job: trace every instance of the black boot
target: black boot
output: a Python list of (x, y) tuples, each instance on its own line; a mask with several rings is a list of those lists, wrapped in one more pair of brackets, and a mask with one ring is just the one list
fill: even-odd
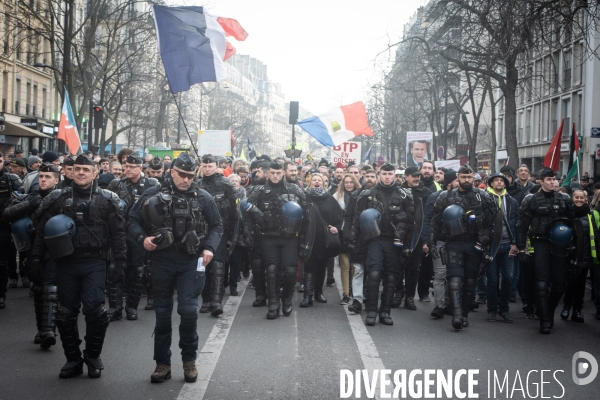
[(540, 281), (536, 281), (535, 284), (537, 300), (537, 312), (539, 316), (540, 320), (540, 333), (545, 334), (549, 334), (552, 326), (552, 321), (550, 315), (550, 301), (548, 287), (548, 283)]
[(98, 378), (101, 376), (101, 372), (104, 368), (100, 357), (107, 328), (109, 324), (109, 317), (103, 305), (102, 305), (90, 315), (86, 315), (86, 333), (85, 338), (86, 344), (86, 348), (84, 352), (84, 360), (88, 368), (88, 376), (92, 378)]
[(313, 295), (315, 274), (311, 273), (305, 272), (304, 277), (304, 296), (303, 300), (300, 304), (300, 308), (301, 307), (305, 308), (313, 305)]
[(66, 379), (79, 375), (83, 373), (83, 360), (81, 357), (82, 354), (79, 346), (81, 342), (79, 335), (77, 323), (77, 311), (73, 311), (64, 307), (59, 307), (56, 324), (59, 332), (64, 352), (68, 362), (62, 367), (59, 377)]
[(400, 307), (401, 304), (404, 297), (404, 291), (402, 290), (396, 290), (394, 296), (392, 303), (392, 308), (396, 308)]
[(40, 347), (47, 349), (56, 344), (56, 315), (58, 308), (58, 299), (57, 286), (53, 285), (47, 285), (44, 287), (43, 298), (43, 315), (42, 320), (43, 326)]
[(325, 278), (327, 271), (326, 269), (318, 268), (315, 274), (314, 291), (314, 300), (320, 303), (327, 303), (327, 299), (323, 295), (323, 287)]
[(584, 323), (584, 316), (580, 309), (578, 308), (574, 308), (573, 313), (571, 317), (571, 320), (575, 322)]
[(462, 318), (463, 320), (462, 327), (465, 328), (469, 326), (468, 318), (468, 314), (470, 310), (470, 306), (474, 301), (475, 297), (476, 283), (476, 279), (470, 279), (464, 279), (463, 290)]
[(43, 288), (34, 283), (33, 289), (34, 295), (33, 297), (34, 301), (34, 308), (36, 320), (37, 332), (34, 339), (34, 344), (41, 344), (41, 339), (43, 328)]
[(366, 286), (367, 296), (366, 307), (367, 315), (365, 323), (369, 326), (374, 326), (376, 322), (378, 301), (379, 299), (379, 286), (381, 279), (381, 271), (370, 271), (367, 275)]
[(550, 291), (549, 295), (550, 303), (550, 320), (551, 322), (550, 327), (551, 329), (554, 325), (554, 319), (555, 311), (558, 306), (559, 303), (565, 292), (564, 290), (557, 290), (554, 286)]
[(267, 319), (277, 319), (279, 316), (279, 311), (280, 307), (278, 291), (279, 285), (279, 270), (278, 266), (274, 265), (268, 265), (266, 268), (266, 290), (268, 301), (268, 308)]
[(136, 275), (134, 281), (133, 279), (129, 287), (126, 299), (126, 316), (128, 320), (138, 320), (138, 315), (137, 308), (138, 308), (142, 293), (143, 289), (141, 282), (141, 276), (142, 267), (139, 267), (139, 273), (140, 275)]
[(292, 305), (292, 301), (297, 275), (297, 267), (288, 267), (284, 269), (284, 278), (282, 294), (282, 311), (285, 316), (289, 316), (291, 314), (293, 306)]
[(560, 315), (562, 320), (567, 320), (569, 317), (570, 311), (570, 307), (566, 306), (564, 306), (564, 307), (562, 310)]
[(264, 268), (262, 264), (262, 260), (258, 259), (255, 259), (251, 261), (253, 280), (255, 291), (255, 300), (252, 305), (256, 307), (266, 306), (266, 297), (265, 276), (265, 272)]
[(448, 280), (450, 300), (452, 312), (452, 325), (456, 330), (461, 330), (463, 325), (462, 322), (462, 306), (463, 302), (462, 297), (462, 277), (449, 277)]
[(111, 322), (112, 321), (122, 320), (122, 315), (123, 307), (122, 303), (123, 301), (121, 291), (119, 284), (107, 282), (109, 308), (107, 311)]
[(379, 318), (379, 322), (385, 325), (393, 325), (393, 321), (390, 315), (393, 300), (397, 281), (397, 277), (388, 275), (384, 279), (383, 296), (380, 311)]
[(217, 316), (223, 313), (222, 303), (223, 293), (224, 293), (225, 265), (221, 262), (212, 260), (211, 265), (212, 271), (211, 290), (211, 316)]

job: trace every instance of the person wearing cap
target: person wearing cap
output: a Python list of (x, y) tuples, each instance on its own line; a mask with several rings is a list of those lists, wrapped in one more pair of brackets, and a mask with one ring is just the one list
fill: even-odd
[[(47, 349), (56, 343), (55, 335), (55, 316), (58, 305), (55, 272), (55, 264), (47, 253), (42, 263), (31, 263), (28, 274), (33, 284), (32, 288), (37, 329), (34, 342)], [(11, 223), (27, 216), (32, 219), (35, 226), (36, 212), (43, 199), (55, 189), (58, 183), (60, 174), (58, 168), (52, 164), (48, 163), (41, 166), (38, 171), (38, 190), (32, 194), (24, 194), (17, 197), (6, 207), (2, 214), (4, 220)], [(19, 257), (26, 258), (28, 252), (21, 252)], [(28, 276), (22, 276), (24, 283)]]
[(19, 176), (20, 179), (24, 179), (27, 173), (25, 161), (21, 158), (14, 158), (10, 163), (8, 166), (10, 173)]
[(177, 311), (181, 318), (179, 325), (179, 342), (183, 363), (185, 382), (194, 382), (197, 378), (196, 360), (198, 347), (197, 321), (198, 317), (198, 297), (202, 291), (205, 278), (204, 270), (216, 253), (222, 238), (223, 227), (217, 206), (211, 195), (199, 187), (195, 180), (196, 162), (186, 153), (182, 153), (174, 160), (171, 172), (163, 181), (160, 186), (155, 186), (145, 191), (130, 210), (128, 222), (128, 233), (150, 253), (150, 265), (156, 320), (154, 335), (154, 359), (157, 365), (151, 376), (151, 382), (160, 383), (171, 378), (171, 352), (173, 297), (176, 288), (178, 302)]
[(383, 291), (381, 303), (379, 310), (379, 322), (385, 325), (394, 325), (390, 314), (397, 281), (403, 274), (405, 259), (403, 255), (404, 245), (410, 242), (409, 234), (414, 221), (414, 202), (411, 194), (396, 183), (394, 173), (396, 169), (394, 165), (385, 162), (381, 167), (379, 176), (380, 180), (376, 186), (362, 192), (357, 201), (352, 230), (348, 239), (349, 246), (356, 248), (359, 244), (360, 235), (367, 234), (360, 222), (361, 213), (368, 209), (374, 209), (379, 212), (378, 233), (368, 233), (372, 237), (363, 236), (367, 241), (366, 273), (367, 299), (366, 308), (367, 314), (366, 325), (374, 326), (376, 322), (379, 297), (379, 286), (383, 280)]
[[(432, 229), (432, 223), (435, 203), (440, 195), (443, 191), (436, 191), (429, 196), (424, 207), (424, 211), (423, 226), (421, 234), (421, 240), (423, 244), (423, 252), (429, 255), (432, 260), (434, 301), (435, 305), (430, 315), (435, 319), (439, 319), (443, 318), (445, 314), (451, 315), (450, 303), (446, 281), (446, 259), (441, 257), (445, 247), (445, 242), (437, 229)], [(458, 188), (459, 185), (456, 171), (449, 169), (444, 172), (443, 190), (448, 191)]]
[(50, 151), (45, 151), (42, 157), (42, 162), (45, 163), (52, 163), (58, 167), (60, 166), (60, 158), (57, 153)]
[(497, 206), (489, 195), (484, 191), (473, 186), (474, 170), (467, 164), (463, 164), (457, 174), (459, 184), (458, 188), (442, 192), (436, 200), (432, 222), (433, 227), (442, 227), (441, 232), (437, 232), (438, 236), (446, 241), (445, 252), (447, 260), (447, 276), (452, 307), (452, 326), (458, 330), (469, 326), (468, 317), (474, 297), (479, 268), (485, 246), (492, 240), (493, 232), (493, 218), (497, 210)]
[[(217, 248), (211, 263), (206, 268), (206, 279), (208, 283), (204, 288), (202, 294), (203, 303), (200, 312), (205, 313), (209, 312), (215, 317), (223, 313), (222, 299), (224, 294), (225, 280), (225, 265), (235, 245), (235, 241), (238, 217), (236, 205), (236, 194), (232, 183), (225, 177), (217, 173), (217, 157), (207, 154), (202, 157), (202, 178), (198, 183), (201, 188), (210, 194), (217, 205), (223, 224), (223, 234), (221, 242)], [(237, 296), (237, 290), (231, 294)]]
[(23, 179), (23, 192), (27, 194), (31, 193), (35, 193), (39, 190), (38, 177), (38, 170), (42, 162), (39, 158), (34, 156), (30, 156), (28, 160), (29, 165), (28, 169), (29, 171), (27, 175)]
[(67, 187), (71, 187), (72, 183), (74, 179), (74, 164), (76, 157), (71, 155), (68, 155), (63, 160), (62, 167), (62, 171), (63, 175), (62, 179), (59, 183), (57, 188), (62, 189)]
[(405, 171), (404, 169), (396, 169), (395, 172), (395, 179), (397, 183), (397, 184), (402, 185), (404, 181), (404, 177)]
[(566, 288), (568, 259), (566, 251), (562, 252), (553, 244), (550, 234), (555, 222), (563, 219), (568, 223), (574, 220), (574, 204), (568, 195), (555, 191), (556, 179), (556, 174), (552, 169), (545, 167), (538, 173), (541, 180), (541, 189), (537, 192), (526, 196), (521, 204), (517, 229), (516, 243), (519, 251), (518, 255), (522, 263), (528, 263), (528, 256), (525, 252), (528, 235), (533, 238), (531, 244), (535, 251), (533, 256), (535, 283), (535, 290), (537, 301), (537, 312), (540, 318), (540, 333), (548, 335), (554, 324), (554, 312)]
[(594, 192), (594, 188), (588, 184), (590, 183), (590, 178), (586, 176), (582, 176), (580, 179), (580, 184), (581, 190), (583, 190), (588, 198), (589, 202), (593, 198)]
[[(74, 162), (74, 180), (71, 187), (53, 191), (45, 197), (37, 213), (36, 221), (37, 225), (35, 240), (31, 253), (32, 268), (36, 269), (44, 262), (47, 251), (56, 263), (56, 277), (59, 305), (57, 313), (56, 322), (67, 361), (59, 373), (59, 378), (70, 378), (83, 373), (83, 363), (87, 365), (89, 378), (99, 378), (104, 367), (100, 357), (109, 320), (109, 316), (104, 306), (105, 300), (105, 283), (107, 279), (111, 282), (117, 282), (123, 278), (126, 260), (125, 231), (125, 221), (117, 196), (109, 191), (98, 188), (94, 179), (95, 173), (95, 162), (85, 155), (79, 155)], [(65, 219), (75, 226), (70, 236), (67, 231), (59, 235), (46, 237), (45, 227), (52, 218), (57, 217)], [(81, 306), (85, 317), (85, 349), (82, 356), (77, 319)], [(108, 273), (106, 267), (109, 253), (113, 255), (114, 263)]]
[(156, 156), (148, 163), (148, 167), (147, 174), (149, 177), (157, 179), (161, 183), (163, 179), (164, 170), (164, 166), (162, 161), (160, 157)]
[[(125, 311), (128, 320), (138, 320), (137, 310), (142, 293), (141, 279), (143, 267), (146, 257), (146, 252), (141, 243), (137, 242), (133, 236), (126, 234), (127, 254), (127, 267), (125, 273), (125, 278), (119, 286), (109, 285), (109, 315), (112, 321), (122, 319), (123, 303), (123, 294), (126, 298)], [(125, 166), (125, 177), (113, 180), (106, 188), (125, 202), (126, 208), (130, 210), (133, 205), (144, 192), (150, 188), (160, 184), (156, 179), (144, 177), (142, 173), (142, 159), (138, 153), (133, 152), (127, 156)]]
[(23, 150), (21, 149), (17, 149), (19, 150), (15, 150), (15, 157), (21, 159), (23, 158)]
[[(399, 277), (392, 305), (393, 309), (399, 307), (403, 296), (405, 300), (404, 305), (404, 309), (417, 310), (414, 300), (418, 283), (419, 287), (419, 296), (422, 301), (429, 301), (429, 283), (432, 273), (430, 268), (426, 271), (421, 271), (421, 267), (423, 255), (423, 243), (419, 242), (406, 261), (404, 269), (404, 275)], [(418, 210), (423, 213), (423, 207), (426, 204), (427, 198), (433, 193), (420, 182), (421, 174), (417, 167), (407, 167), (404, 172), (404, 181), (400, 186), (412, 195), (415, 203), (415, 213)], [(420, 282), (420, 275), (427, 276), (423, 283)], [(422, 206), (419, 210), (416, 205), (419, 200)]]
[(487, 191), (497, 203), (504, 216), (503, 221), (501, 242), (496, 255), (493, 260), (488, 266), (486, 271), (487, 283), (487, 291), (486, 295), (488, 316), (487, 320), (491, 322), (496, 321), (497, 314), (504, 322), (514, 322), (509, 313), (509, 307), (511, 283), (514, 268), (513, 263), (517, 254), (516, 239), (516, 224), (518, 217), (518, 205), (515, 199), (510, 196), (506, 189), (510, 181), (501, 172), (490, 175), (488, 182), (489, 187)]
[(30, 156), (28, 159), (28, 170), (29, 172), (36, 171), (38, 170), (42, 163), (42, 160), (39, 158), (35, 156)]
[[(11, 241), (11, 232), (10, 225), (2, 219), (0, 219), (0, 248), (3, 249), (0, 253), (0, 309), (4, 309), (6, 305), (6, 290), (9, 279), (9, 267), (10, 261), (16, 264), (16, 259), (10, 257), (16, 256), (15, 252), (9, 250), (15, 248)], [(18, 176), (8, 172), (6, 168), (0, 168), (0, 214), (5, 208), (10, 201), (14, 192), (18, 192), (22, 190), (22, 181)], [(0, 152), (0, 159), (2, 158)], [(14, 286), (16, 288), (16, 281)]]
[(442, 190), (441, 185), (434, 180), (434, 176), (436, 171), (436, 167), (432, 161), (425, 160), (418, 169), (421, 173), (421, 181), (425, 187), (429, 189), (432, 193), (436, 191)]
[[(296, 215), (292, 216), (283, 212), (287, 209), (298, 211), (303, 215), (307, 207), (307, 202), (304, 192), (296, 185), (285, 182), (282, 164), (276, 161), (269, 164), (267, 181), (264, 185), (256, 187), (248, 197), (248, 206), (245, 212), (247, 219), (252, 219), (260, 228), (261, 234), (262, 266), (267, 274), (258, 274), (266, 277), (266, 290), (268, 301), (268, 308), (267, 319), (275, 319), (279, 317), (280, 307), (285, 316), (289, 316), (292, 311), (292, 300), (297, 273), (297, 265), (299, 258), (299, 243), (304, 243), (303, 239), (297, 236), (304, 232), (302, 225), (306, 223), (305, 218), (300, 218)], [(283, 290), (278, 293), (283, 280)], [(303, 258), (307, 258), (308, 254), (303, 253)]]

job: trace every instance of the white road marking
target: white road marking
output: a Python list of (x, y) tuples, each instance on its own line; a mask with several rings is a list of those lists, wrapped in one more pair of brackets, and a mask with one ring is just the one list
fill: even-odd
[[(369, 371), (369, 375), (372, 376), (373, 371), (377, 369), (381, 371), (385, 368), (374, 342), (373, 341), (361, 316), (348, 311), (347, 306), (342, 306), (345, 311), (365, 369)], [(343, 290), (341, 281), (340, 268), (335, 268), (334, 272), (336, 281), (336, 285), (340, 296), (340, 301), (343, 296)], [(375, 390), (375, 398), (379, 400), (379, 380), (378, 378)]]
[(230, 296), (223, 307), (223, 313), (217, 320), (209, 336), (199, 354), (196, 360), (196, 366), (198, 370), (198, 380), (194, 383), (185, 383), (182, 388), (177, 398), (179, 400), (198, 400), (203, 399), (230, 330), (234, 319), (246, 289), (247, 285), (251, 278), (247, 281), (242, 280), (238, 285), (239, 296)]

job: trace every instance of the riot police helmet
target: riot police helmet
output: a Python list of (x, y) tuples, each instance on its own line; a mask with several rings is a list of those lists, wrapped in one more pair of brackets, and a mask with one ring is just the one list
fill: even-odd
[(285, 233), (296, 233), (299, 229), (302, 221), (303, 211), (302, 207), (298, 203), (294, 201), (286, 201), (281, 207), (281, 213), (283, 217), (283, 221), (282, 228)]
[(75, 222), (69, 217), (63, 214), (59, 214), (49, 219), (46, 224), (44, 230), (44, 237), (47, 249), (53, 259), (58, 259), (69, 255), (74, 252), (73, 238), (75, 234), (76, 228)]
[(23, 252), (29, 250), (31, 247), (31, 240), (33, 233), (34, 229), (33, 222), (29, 216), (25, 216), (16, 220), (11, 223), (11, 233), (13, 240), (18, 252)]
[(451, 204), (445, 208), (442, 214), (442, 220), (446, 234), (453, 236), (461, 234), (465, 232), (465, 220), (464, 222), (465, 213), (464, 208), (457, 204)]
[(564, 221), (560, 220), (553, 222), (549, 230), (549, 235), (552, 246), (551, 253), (554, 255), (563, 257), (569, 255), (572, 249), (572, 242), (573, 234), (570, 226)]
[(379, 236), (381, 233), (379, 225), (382, 219), (381, 215), (379, 211), (373, 208), (367, 208), (360, 214), (359, 218), (359, 222), (362, 236), (364, 240), (368, 240)]

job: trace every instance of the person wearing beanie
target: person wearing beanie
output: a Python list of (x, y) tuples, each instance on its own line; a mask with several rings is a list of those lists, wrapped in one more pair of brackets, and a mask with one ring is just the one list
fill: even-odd
[(42, 157), (42, 162), (45, 163), (52, 163), (57, 166), (60, 166), (60, 159), (57, 153), (50, 151), (45, 151)]
[(28, 158), (28, 171), (30, 172), (37, 171), (41, 165), (42, 164), (42, 160), (41, 159), (33, 155)]
[(31, 151), (31, 155), (33, 156), (37, 156), (39, 154), (39, 150), (37, 148), (33, 148)]
[(446, 314), (450, 314), (450, 305), (449, 300), (446, 296), (446, 266), (442, 261), (440, 252), (446, 243), (440, 238), (430, 236), (431, 227), (435, 202), (443, 191), (458, 188), (458, 183), (456, 171), (449, 169), (444, 172), (442, 190), (434, 192), (428, 198), (424, 206), (423, 229), (422, 227), (421, 240), (423, 244), (423, 250), (425, 254), (430, 254), (432, 259), (433, 275), (434, 308), (431, 313), (431, 316), (436, 319), (441, 319)]
[(477, 279), (484, 249), (493, 240), (493, 219), (498, 209), (497, 205), (487, 192), (473, 186), (474, 170), (467, 164), (463, 164), (457, 174), (459, 183), (458, 188), (442, 192), (435, 203), (432, 221), (432, 226), (442, 228), (441, 232), (435, 232), (446, 241), (445, 251), (448, 255), (447, 274), (452, 310), (452, 325), (454, 329), (459, 330), (469, 326), (468, 315), (471, 310), (471, 305), (474, 300)]

